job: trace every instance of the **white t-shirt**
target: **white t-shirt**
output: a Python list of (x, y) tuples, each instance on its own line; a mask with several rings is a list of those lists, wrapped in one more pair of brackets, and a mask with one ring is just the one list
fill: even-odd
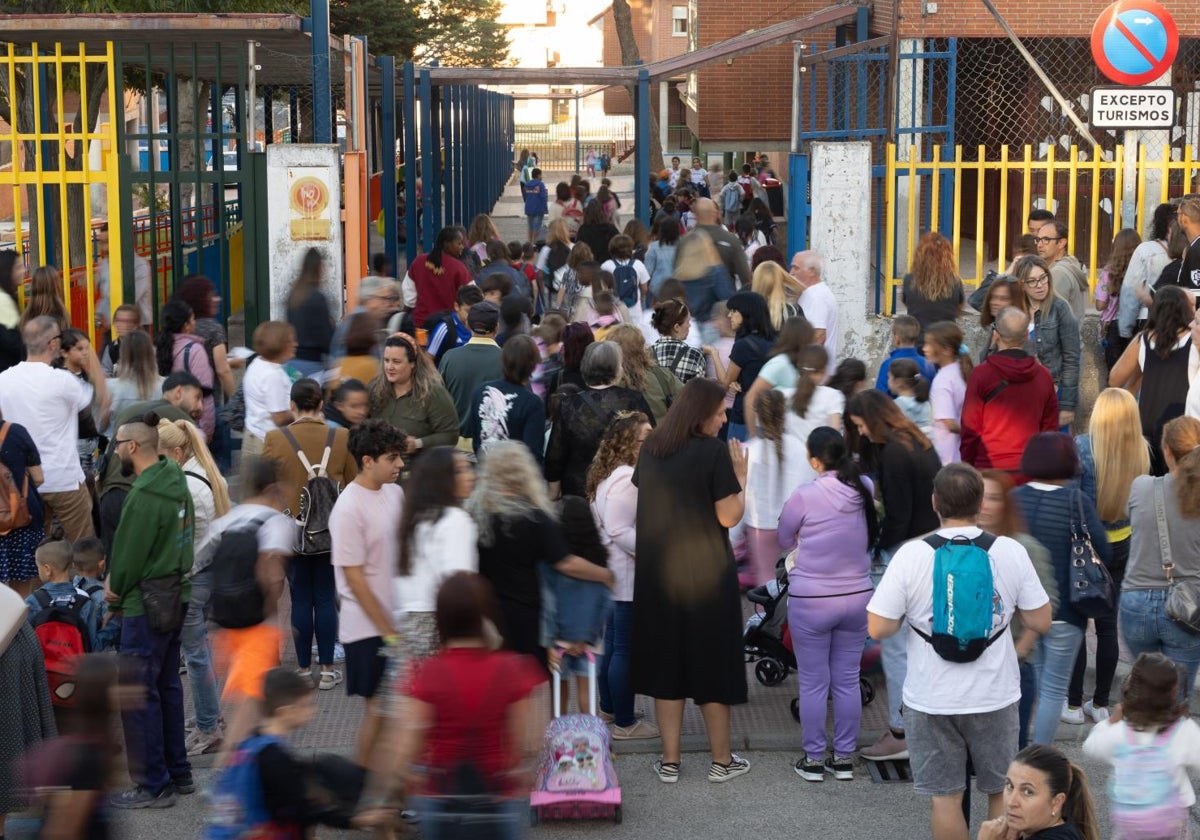
[(225, 532), (258, 518), (263, 518), (257, 534), (259, 553), (281, 554), (290, 557), (293, 552), (296, 528), (294, 520), (267, 506), (256, 504), (241, 504), (231, 509), (228, 513), (212, 522), (203, 538), (197, 540), (192, 571), (193, 576), (210, 565), (221, 535)]
[[(920, 538), (905, 542), (893, 557), (868, 606), (868, 611), (884, 618), (905, 620), (900, 632), (907, 634), (908, 677), (904, 683), (903, 698), (905, 706), (927, 714), (956, 715), (999, 711), (1020, 699), (1019, 669), (1011, 632), (1000, 637), (973, 663), (952, 663), (941, 658), (929, 643), (911, 629), (910, 622), (926, 633), (932, 632), (934, 549)], [(1010, 624), (1015, 609), (1034, 610), (1050, 602), (1024, 548), (1013, 539), (998, 536), (990, 551), (994, 588), (992, 634)], [(978, 527), (941, 528), (937, 533), (948, 538), (959, 535), (974, 538), (982, 532)]]
[(798, 383), (799, 373), (792, 364), (787, 354), (781, 354), (768, 359), (759, 372), (758, 377), (767, 381), (773, 388), (782, 389), (786, 388), (794, 389)]
[(363, 566), (367, 584), (387, 616), (395, 614), (392, 579), (396, 568), (398, 545), (398, 523), (403, 509), (404, 493), (398, 484), (386, 484), (377, 491), (368, 490), (355, 480), (342, 491), (331, 513), (329, 521), (332, 541), (332, 560), (341, 606), (339, 617), (339, 640), (348, 643), (381, 636), (381, 632), (373, 623), (357, 600), (346, 581), (344, 567)]
[(38, 450), (44, 474), (44, 484), (38, 489), (42, 493), (72, 492), (85, 481), (76, 446), (78, 435), (78, 413), (90, 407), (93, 399), (93, 386), (65, 370), (53, 368), (43, 362), (22, 362), (0, 374), (0, 413), (6, 421), (25, 426)]
[[(1193, 773), (1200, 772), (1200, 725), (1190, 718), (1185, 717), (1178, 722), (1167, 743), (1167, 754), (1175, 767), (1175, 776), (1182, 806), (1191, 807), (1196, 801), (1195, 792), (1188, 775), (1189, 770)], [(1096, 724), (1083, 744), (1084, 756), (1102, 761), (1111, 766), (1115, 763), (1118, 747), (1126, 742), (1129, 734), (1133, 734), (1133, 742), (1139, 745), (1150, 745), (1158, 736), (1158, 732), (1132, 730), (1124, 719), (1115, 723), (1105, 720)]]
[(431, 612), (435, 610), (437, 592), (443, 581), (457, 571), (478, 572), (477, 526), (471, 516), (462, 508), (446, 508), (436, 522), (422, 522), (416, 527), (411, 544), (412, 551), (409, 559), (411, 575), (393, 577), (396, 621), (407, 612)]
[(291, 380), (282, 365), (259, 358), (254, 359), (245, 372), (242, 383), (245, 406), (245, 432), (265, 440), (268, 431), (278, 428), (271, 418), (272, 413), (290, 410), (290, 400)]
[[(785, 428), (788, 435), (797, 439), (807, 453), (807, 439), (813, 430), (822, 426), (829, 426), (840, 430), (841, 423), (840, 418), (844, 411), (845, 397), (839, 390), (825, 386), (817, 386), (810, 401), (805, 416), (801, 417), (791, 410), (791, 405), (794, 389), (779, 389), (786, 397), (788, 409)], [(814, 480), (817, 474), (810, 469), (811, 475), (807, 480)], [(834, 414), (838, 416), (838, 422), (833, 421)]]
[(966, 383), (962, 376), (961, 365), (956, 361), (939, 369), (931, 384), (929, 401), (933, 423), (932, 432), (932, 443), (943, 465), (960, 461), (960, 434), (948, 430), (936, 421), (944, 419), (960, 422), (962, 410), (965, 399)]
[(827, 283), (820, 282), (805, 289), (798, 301), (805, 317), (815, 329), (825, 329), (824, 346), (828, 354), (827, 374), (832, 374), (836, 368), (839, 358), (840, 336), (838, 325), (838, 312), (836, 298)]
[(815, 479), (815, 474), (807, 460), (806, 444), (793, 435), (785, 433), (783, 437), (784, 461), (781, 466), (778, 460), (775, 443), (758, 437), (748, 443), (748, 471), (746, 491), (744, 525), (767, 530), (776, 529), (783, 506), (794, 490), (802, 484)]

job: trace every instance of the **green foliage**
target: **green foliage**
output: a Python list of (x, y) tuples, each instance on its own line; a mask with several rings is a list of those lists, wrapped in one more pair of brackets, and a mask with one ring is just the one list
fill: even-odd
[(496, 21), (502, 8), (499, 0), (331, 0), (331, 28), (338, 34), (366, 35), (371, 53), (378, 55), (394, 55), (399, 61), (412, 60), (426, 64), (436, 61), (443, 66), (503, 66), (511, 63), (508, 56), (509, 42), (506, 28)]

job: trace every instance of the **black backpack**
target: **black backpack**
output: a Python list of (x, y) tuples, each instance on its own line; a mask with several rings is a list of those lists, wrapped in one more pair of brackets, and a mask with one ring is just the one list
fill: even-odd
[(239, 629), (259, 625), (265, 620), (265, 599), (256, 575), (259, 551), (258, 530), (272, 512), (237, 524), (223, 532), (216, 547), (212, 563), (212, 589), (210, 603), (210, 616), (218, 626), (229, 629)]
[(340, 492), (340, 485), (328, 476), (328, 465), (336, 430), (330, 427), (322, 458), (317, 466), (313, 466), (290, 430), (286, 428), (280, 429), (308, 474), (307, 482), (301, 490), (299, 511), (294, 514), (285, 510), (286, 515), (294, 516), (298, 526), (293, 553), (302, 557), (330, 553), (332, 548), (329, 519)]

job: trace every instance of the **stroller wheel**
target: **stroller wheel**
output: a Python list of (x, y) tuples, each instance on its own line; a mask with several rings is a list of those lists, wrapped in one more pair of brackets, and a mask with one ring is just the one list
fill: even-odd
[(860, 677), (860, 686), (861, 702), (863, 706), (869, 705), (875, 698), (875, 689), (872, 683), (864, 677)]
[(784, 680), (788, 671), (783, 664), (778, 660), (773, 658), (764, 658), (757, 663), (755, 670), (755, 674), (760, 683), (766, 686), (772, 686), (778, 684)]
[(791, 715), (797, 723), (800, 723), (799, 698), (793, 697), (790, 704)]

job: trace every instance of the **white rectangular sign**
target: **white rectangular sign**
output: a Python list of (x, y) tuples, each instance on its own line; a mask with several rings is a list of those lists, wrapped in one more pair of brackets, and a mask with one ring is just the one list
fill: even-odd
[(1093, 89), (1090, 98), (1090, 123), (1093, 128), (1108, 129), (1165, 129), (1175, 126), (1176, 102), (1175, 90), (1167, 87), (1106, 87)]

